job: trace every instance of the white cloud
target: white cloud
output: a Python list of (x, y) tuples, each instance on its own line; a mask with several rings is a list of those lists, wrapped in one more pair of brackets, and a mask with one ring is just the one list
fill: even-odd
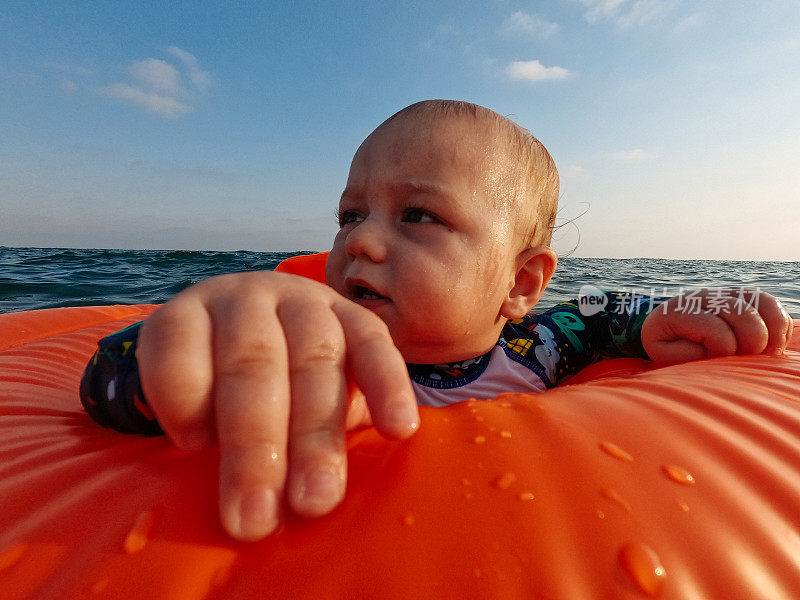
[(637, 0), (622, 14), (617, 19), (617, 24), (624, 28), (643, 25), (659, 20), (668, 14), (675, 8), (676, 4), (675, 0)]
[(611, 159), (617, 162), (623, 162), (627, 163), (638, 162), (643, 162), (653, 158), (652, 154), (640, 148), (630, 150), (615, 152), (610, 154)]
[(680, 34), (684, 32), (701, 26), (705, 21), (705, 15), (702, 13), (695, 13), (686, 17), (674, 26), (673, 33)]
[(178, 60), (177, 64), (156, 58), (148, 58), (131, 63), (127, 70), (131, 80), (127, 82), (119, 82), (100, 88), (100, 92), (107, 97), (136, 106), (154, 114), (169, 118), (176, 118), (192, 112), (191, 102), (197, 99), (199, 93), (206, 91), (212, 83), (211, 75), (200, 68), (196, 57), (187, 51), (175, 46), (169, 46), (166, 51)]
[(181, 92), (181, 83), (180, 74), (176, 68), (172, 65), (163, 60), (153, 58), (149, 58), (144, 60), (135, 62), (129, 67), (129, 71), (132, 77), (144, 88), (170, 94), (176, 94)]
[(535, 82), (549, 80), (558, 80), (567, 78), (571, 73), (566, 69), (558, 66), (548, 67), (544, 66), (537, 60), (529, 61), (517, 61), (513, 62), (506, 67), (505, 72), (508, 77), (515, 80), (523, 80)]
[(591, 23), (602, 19), (612, 21), (621, 28), (628, 28), (634, 26), (641, 26), (662, 19), (676, 8), (681, 0), (579, 0), (582, 5), (586, 7), (585, 17)]
[(621, 6), (625, 4), (628, 0), (580, 0), (581, 4), (587, 7), (585, 15), (587, 19), (591, 22), (595, 21), (601, 18), (611, 18), (618, 12)]
[(548, 38), (558, 32), (559, 25), (536, 15), (528, 14), (522, 11), (518, 11), (507, 18), (501, 27), (501, 34), (508, 36), (528, 35), (531, 34), (536, 35), (542, 38)]
[(153, 92), (149, 92), (128, 84), (118, 83), (102, 88), (101, 92), (108, 97), (125, 102), (162, 116), (172, 118), (183, 116), (191, 111), (191, 107), (171, 96)]
[(181, 61), (188, 71), (188, 77), (190, 81), (198, 90), (202, 91), (206, 90), (210, 86), (212, 81), (210, 75), (199, 67), (198, 62), (195, 56), (187, 51), (175, 46), (170, 46), (166, 50)]

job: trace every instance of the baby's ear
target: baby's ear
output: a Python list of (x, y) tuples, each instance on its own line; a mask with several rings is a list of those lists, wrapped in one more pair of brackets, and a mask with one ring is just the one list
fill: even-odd
[(547, 286), (554, 272), (557, 262), (557, 257), (554, 251), (546, 246), (539, 246), (522, 251), (516, 259), (516, 277), (513, 285), (501, 307), (500, 316), (510, 319), (522, 318), (536, 305)]

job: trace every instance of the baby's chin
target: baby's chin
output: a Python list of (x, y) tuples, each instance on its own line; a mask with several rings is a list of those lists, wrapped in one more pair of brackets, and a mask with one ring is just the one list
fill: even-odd
[(421, 342), (418, 338), (408, 342), (398, 341), (399, 336), (392, 335), (393, 339), (405, 362), (413, 364), (443, 364), (457, 362), (474, 358), (490, 351), (491, 347), (487, 349), (472, 345), (468, 346), (452, 343)]

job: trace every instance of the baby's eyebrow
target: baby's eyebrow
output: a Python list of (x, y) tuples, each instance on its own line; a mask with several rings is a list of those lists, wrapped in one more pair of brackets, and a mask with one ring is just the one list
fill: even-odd
[[(408, 181), (393, 182), (388, 185), (389, 192), (396, 197), (404, 197), (416, 193), (435, 196), (450, 202), (456, 202), (456, 197), (448, 190), (444, 187), (435, 183), (425, 181), (413, 180), (406, 180)], [(341, 194), (341, 199), (359, 199), (365, 194), (361, 187), (353, 186), (347, 186)]]
[(455, 197), (444, 187), (434, 183), (430, 182), (414, 180), (398, 182), (392, 184), (393, 191), (399, 195), (407, 195), (413, 192), (436, 196), (455, 203)]

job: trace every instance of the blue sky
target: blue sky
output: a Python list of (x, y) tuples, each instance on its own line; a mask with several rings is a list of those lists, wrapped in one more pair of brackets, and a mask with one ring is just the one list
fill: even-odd
[(745, 2), (670, 0), (553, 0), (549, 2), (322, 2), (266, 3), (97, 2), (67, 3), (44, 0), (0, 4), (0, 245), (17, 246), (288, 250), (329, 248), (336, 226), (333, 214), (354, 150), (375, 125), (407, 104), (426, 98), (460, 98), (490, 107), (530, 129), (551, 150), (561, 175), (560, 221), (576, 220), (557, 231), (555, 249), (578, 256), (800, 260), (800, 6), (796, 0)]

